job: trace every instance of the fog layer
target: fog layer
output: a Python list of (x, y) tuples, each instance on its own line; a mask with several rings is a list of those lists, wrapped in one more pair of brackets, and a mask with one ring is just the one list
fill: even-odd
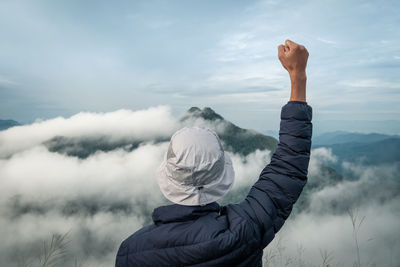
[[(0, 266), (16, 266), (42, 254), (43, 241), (50, 239), (52, 235), (68, 233), (67, 255), (59, 261), (59, 266), (71, 266), (76, 261), (83, 264), (102, 266), (113, 266), (116, 252), (122, 240), (143, 226), (151, 223), (151, 213), (157, 206), (172, 204), (161, 195), (156, 180), (155, 173), (166, 151), (169, 138), (174, 131), (186, 125), (212, 126), (218, 133), (224, 132), (224, 121), (205, 121), (199, 118), (183, 121), (172, 115), (168, 107), (156, 107), (138, 111), (122, 110), (106, 113), (80, 113), (68, 118), (57, 118), (0, 131), (0, 234), (4, 240), (0, 245)], [(280, 261), (289, 260), (293, 262), (300, 259), (310, 265), (320, 264), (320, 250), (332, 252), (332, 264), (352, 265), (355, 260), (355, 249), (351, 222), (347, 213), (349, 209), (357, 211), (360, 218), (365, 217), (359, 231), (360, 250), (363, 263), (375, 263), (379, 266), (389, 266), (400, 261), (400, 257), (395, 253), (400, 248), (399, 164), (375, 166), (364, 166), (345, 161), (343, 166), (357, 175), (358, 179), (348, 180), (335, 173), (326, 170), (325, 164), (338, 160), (329, 149), (319, 148), (312, 151), (309, 172), (309, 183), (288, 222), (278, 234), (276, 239), (265, 251), (265, 266), (278, 266)], [(263, 168), (268, 164), (271, 156), (269, 150), (256, 150), (245, 156), (228, 151), (233, 161), (236, 177), (233, 189), (220, 203), (238, 202), (243, 199)], [(76, 141), (89, 139), (109, 144), (108, 150), (95, 150), (83, 157), (74, 156), (74, 147), (68, 144), (69, 151), (52, 149), (61, 142), (72, 138)], [(298, 245), (302, 246), (300, 255)]]

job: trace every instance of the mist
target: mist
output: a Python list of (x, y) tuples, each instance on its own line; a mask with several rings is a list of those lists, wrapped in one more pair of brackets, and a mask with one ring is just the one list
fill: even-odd
[[(3, 241), (0, 245), (0, 266), (17, 266), (36, 259), (43, 251), (43, 241), (49, 241), (53, 234), (61, 235), (67, 233), (67, 255), (59, 262), (59, 266), (70, 266), (76, 262), (90, 266), (113, 266), (119, 245), (124, 239), (143, 226), (151, 223), (151, 213), (157, 206), (172, 204), (161, 194), (156, 181), (155, 173), (167, 149), (169, 139), (173, 132), (182, 127), (190, 125), (209, 127), (222, 134), (225, 128), (225, 121), (208, 121), (198, 118), (182, 120), (181, 116), (173, 116), (169, 107), (161, 106), (138, 111), (122, 110), (105, 113), (80, 113), (68, 118), (60, 117), (11, 128), (0, 133), (0, 231)], [(309, 171), (309, 182), (302, 196), (304, 201), (297, 203), (292, 215), (273, 241), (265, 250), (264, 266), (278, 266), (283, 261), (303, 261), (309, 265), (317, 265), (321, 263), (320, 251), (329, 251), (332, 256), (331, 266), (352, 265), (355, 260), (355, 251), (351, 221), (346, 211), (355, 210), (360, 218), (365, 217), (359, 231), (360, 252), (363, 264), (375, 264), (379, 266), (390, 266), (400, 261), (400, 256), (395, 253), (400, 247), (400, 228), (398, 223), (400, 216), (400, 164), (365, 166), (346, 161), (342, 166), (359, 178), (350, 180), (326, 171), (326, 164), (337, 161), (337, 157), (327, 147), (312, 150)], [(232, 159), (236, 175), (233, 190), (218, 202), (225, 204), (243, 200), (251, 186), (257, 179), (261, 171), (270, 160), (271, 152), (267, 150), (256, 150), (245, 156), (225, 147)], [(90, 141), (91, 153), (80, 154), (80, 143)]]
[[(356, 220), (357, 238), (359, 243), (362, 266), (397, 266), (400, 261), (400, 257), (398, 253), (400, 246), (400, 181), (399, 177), (400, 163), (390, 165), (372, 166), (363, 166), (345, 162), (347, 166), (353, 168), (359, 178), (355, 181), (347, 180), (336, 183), (311, 192), (309, 198), (309, 205), (294, 217), (290, 217), (271, 244), (266, 248), (267, 256), (275, 255), (270, 266), (279, 266), (280, 262), (291, 262), (293, 266), (312, 266), (316, 265), (321, 266), (323, 259), (320, 253), (330, 255), (330, 266), (352, 266), (356, 261), (356, 248), (353, 229), (349, 212), (353, 213)], [(314, 150), (315, 154), (311, 157), (310, 167), (314, 164), (318, 164), (320, 152)], [(312, 169), (308, 180), (319, 177), (313, 175), (312, 171), (317, 171)], [(328, 150), (323, 148), (327, 154), (329, 154)]]

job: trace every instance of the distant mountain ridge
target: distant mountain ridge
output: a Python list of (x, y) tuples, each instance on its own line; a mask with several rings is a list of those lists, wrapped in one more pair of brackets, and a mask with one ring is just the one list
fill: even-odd
[(400, 135), (390, 135), (375, 133), (363, 134), (365, 133), (356, 133), (341, 131), (336, 131), (323, 134), (313, 138), (312, 143), (313, 148), (325, 147), (331, 150), (338, 160), (334, 162), (327, 164), (338, 172), (350, 177), (352, 171), (348, 172), (343, 166), (344, 162), (363, 164), (367, 166), (375, 166), (383, 164), (390, 164), (400, 162)]
[(0, 131), (3, 130), (5, 130), (12, 127), (16, 126), (21, 125), (20, 123), (14, 120), (8, 119), (9, 120), (4, 120), (0, 119)]
[(358, 161), (368, 165), (376, 165), (384, 163), (391, 163), (400, 161), (400, 138), (387, 138), (382, 140), (369, 142), (354, 142), (340, 143), (329, 145), (321, 145), (315, 147), (326, 147), (331, 149), (333, 154), (338, 157), (341, 161), (347, 161), (351, 162)]
[(392, 138), (400, 138), (400, 135), (390, 135), (378, 133), (359, 133), (355, 132), (337, 131), (332, 132), (324, 133), (323, 134), (313, 137), (312, 142), (314, 146), (339, 144), (352, 142), (363, 143), (367, 143), (381, 141), (385, 139)]

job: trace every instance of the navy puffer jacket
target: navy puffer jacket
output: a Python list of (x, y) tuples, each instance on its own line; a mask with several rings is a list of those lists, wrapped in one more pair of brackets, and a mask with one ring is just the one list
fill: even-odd
[(310, 155), (312, 128), (312, 108), (304, 102), (290, 101), (282, 108), (279, 138), (279, 144), (268, 165), (263, 169), (257, 182), (253, 185), (244, 201), (237, 204), (231, 204), (222, 207), (215, 202), (202, 206), (184, 206), (175, 204), (156, 208), (152, 215), (154, 224), (141, 229), (125, 240), (120, 246), (116, 260), (116, 267), (138, 266), (262, 266), (263, 249), (271, 242), (288, 217), (306, 182)]

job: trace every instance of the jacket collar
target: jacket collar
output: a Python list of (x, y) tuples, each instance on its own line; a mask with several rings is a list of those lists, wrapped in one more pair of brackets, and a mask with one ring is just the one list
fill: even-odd
[(220, 212), (220, 206), (217, 202), (213, 202), (203, 206), (185, 206), (177, 204), (170, 205), (158, 207), (159, 208), (154, 209), (152, 216), (153, 220), (156, 225), (170, 222), (174, 222), (192, 220), (196, 219), (207, 214), (211, 212)]

